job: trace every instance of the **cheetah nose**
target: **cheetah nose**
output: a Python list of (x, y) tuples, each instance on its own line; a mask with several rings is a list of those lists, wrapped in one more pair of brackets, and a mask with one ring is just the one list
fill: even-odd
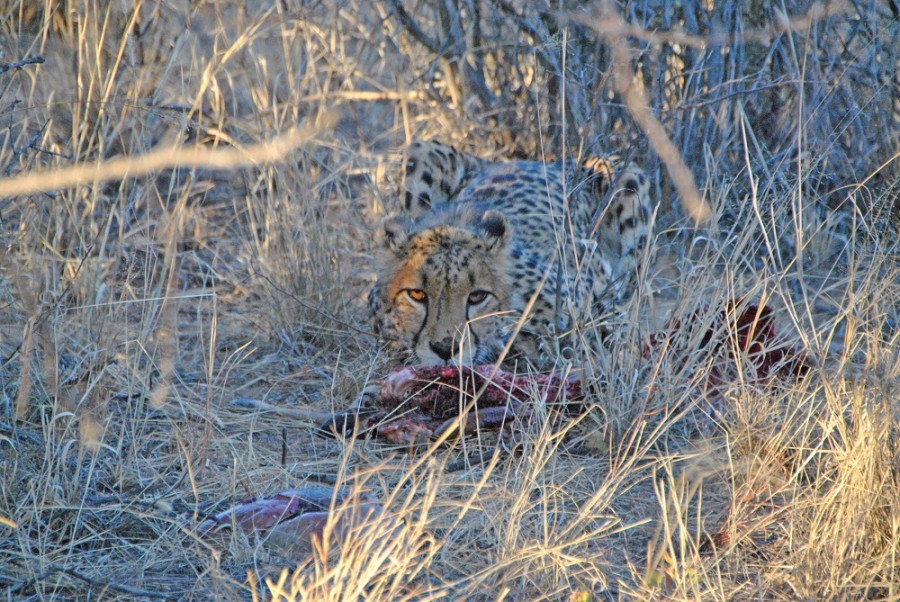
[(430, 349), (440, 358), (445, 361), (449, 361), (453, 355), (453, 342), (450, 337), (446, 337), (440, 341), (433, 341), (429, 342)]

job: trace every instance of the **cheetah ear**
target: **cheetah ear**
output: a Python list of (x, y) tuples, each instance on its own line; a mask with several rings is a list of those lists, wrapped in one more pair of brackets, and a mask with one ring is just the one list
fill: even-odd
[(380, 240), (381, 244), (387, 249), (395, 252), (399, 251), (408, 239), (409, 221), (403, 216), (396, 216), (385, 219), (382, 225)]
[(510, 227), (506, 217), (500, 212), (493, 210), (488, 210), (479, 219), (476, 225), (476, 229), (479, 235), (484, 239), (487, 244), (488, 250), (495, 251), (499, 251), (505, 248), (510, 238)]

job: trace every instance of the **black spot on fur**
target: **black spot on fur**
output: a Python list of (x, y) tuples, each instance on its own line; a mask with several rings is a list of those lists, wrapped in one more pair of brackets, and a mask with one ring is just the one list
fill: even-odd
[(412, 203), (413, 199), (412, 194), (410, 191), (406, 191), (405, 194), (405, 206), (407, 210), (411, 210), (412, 206)]
[(491, 179), (495, 183), (514, 182), (520, 177), (516, 174), (500, 174)]
[(639, 188), (638, 182), (636, 178), (631, 176), (624, 179), (623, 184), (623, 188), (628, 191), (634, 193), (638, 192)]
[(426, 172), (421, 175), (421, 179), (427, 186), (431, 186), (433, 183), (433, 176), (428, 172)]
[(431, 206), (431, 197), (430, 193), (426, 192), (421, 192), (418, 197), (420, 205), (427, 207)]
[(622, 221), (620, 225), (620, 233), (624, 233), (626, 230), (635, 228), (637, 223), (635, 217), (631, 217)]

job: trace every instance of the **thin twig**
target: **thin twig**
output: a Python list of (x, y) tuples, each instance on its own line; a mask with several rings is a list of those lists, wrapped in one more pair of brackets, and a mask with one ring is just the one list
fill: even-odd
[(293, 408), (277, 406), (261, 400), (249, 398), (236, 398), (229, 403), (233, 407), (257, 410), (281, 417), (296, 419), (316, 423), (318, 423), (333, 419), (336, 416), (331, 412), (316, 410), (311, 410), (299, 408)]
[(545, 50), (551, 47), (545, 36), (527, 19), (519, 15), (515, 8), (509, 4), (506, 0), (496, 0), (496, 4), (505, 13), (515, 20), (518, 27), (532, 37), (536, 41), (540, 43), (534, 47), (536, 55), (541, 62), (554, 73), (562, 75), (562, 70), (556, 56), (552, 53)]
[(173, 600), (181, 599), (178, 595), (161, 592), (140, 589), (107, 581), (102, 581), (85, 575), (78, 571), (55, 564), (51, 564), (48, 569), (41, 575), (35, 578), (30, 579), (6, 590), (8, 595), (17, 593), (24, 589), (33, 585), (47, 578), (54, 572), (61, 572), (68, 575), (83, 581), (95, 587), (106, 588), (116, 591), (132, 595), (158, 599)]
[[(376, 333), (361, 329), (355, 325), (340, 318), (335, 315), (305, 301), (276, 283), (268, 276), (258, 270), (261, 276), (275, 291), (284, 295), (304, 308), (316, 313), (321, 317), (332, 323), (342, 327), (348, 328), (358, 334), (376, 338), (381, 338)], [(394, 339), (385, 339), (389, 341)]]
[(180, 599), (180, 596), (166, 593), (146, 590), (118, 584), (113, 582), (98, 580), (87, 576), (75, 570), (62, 567), (54, 566), (54, 569), (86, 582), (93, 586), (106, 588), (125, 593), (138, 596), (142, 596), (159, 599), (174, 600)]
[(12, 63), (0, 65), (0, 75), (14, 69), (20, 69), (25, 66), (33, 64), (41, 64), (45, 62), (44, 58), (40, 56), (36, 56), (20, 60)]
[(407, 91), (384, 90), (380, 91), (354, 90), (338, 90), (329, 92), (306, 95), (298, 98), (296, 103), (309, 103), (338, 100), (344, 100), (354, 102), (370, 102), (399, 101), (410, 102), (428, 100), (429, 98), (428, 94), (422, 91), (413, 90)]

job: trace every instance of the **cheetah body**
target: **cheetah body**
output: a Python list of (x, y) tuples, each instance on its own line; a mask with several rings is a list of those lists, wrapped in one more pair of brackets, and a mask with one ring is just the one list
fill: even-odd
[(512, 338), (509, 357), (525, 356), (534, 361), (557, 353), (574, 327), (603, 314), (617, 293), (616, 277), (633, 269), (635, 255), (647, 241), (651, 211), (648, 179), (635, 166), (621, 167), (611, 160), (594, 158), (581, 164), (518, 161), (490, 163), (436, 142), (416, 142), (407, 151), (404, 212), (383, 222), (377, 282), (370, 292), (369, 303), (376, 332), (417, 364), (430, 364), (460, 361), (465, 364), (495, 361)]

